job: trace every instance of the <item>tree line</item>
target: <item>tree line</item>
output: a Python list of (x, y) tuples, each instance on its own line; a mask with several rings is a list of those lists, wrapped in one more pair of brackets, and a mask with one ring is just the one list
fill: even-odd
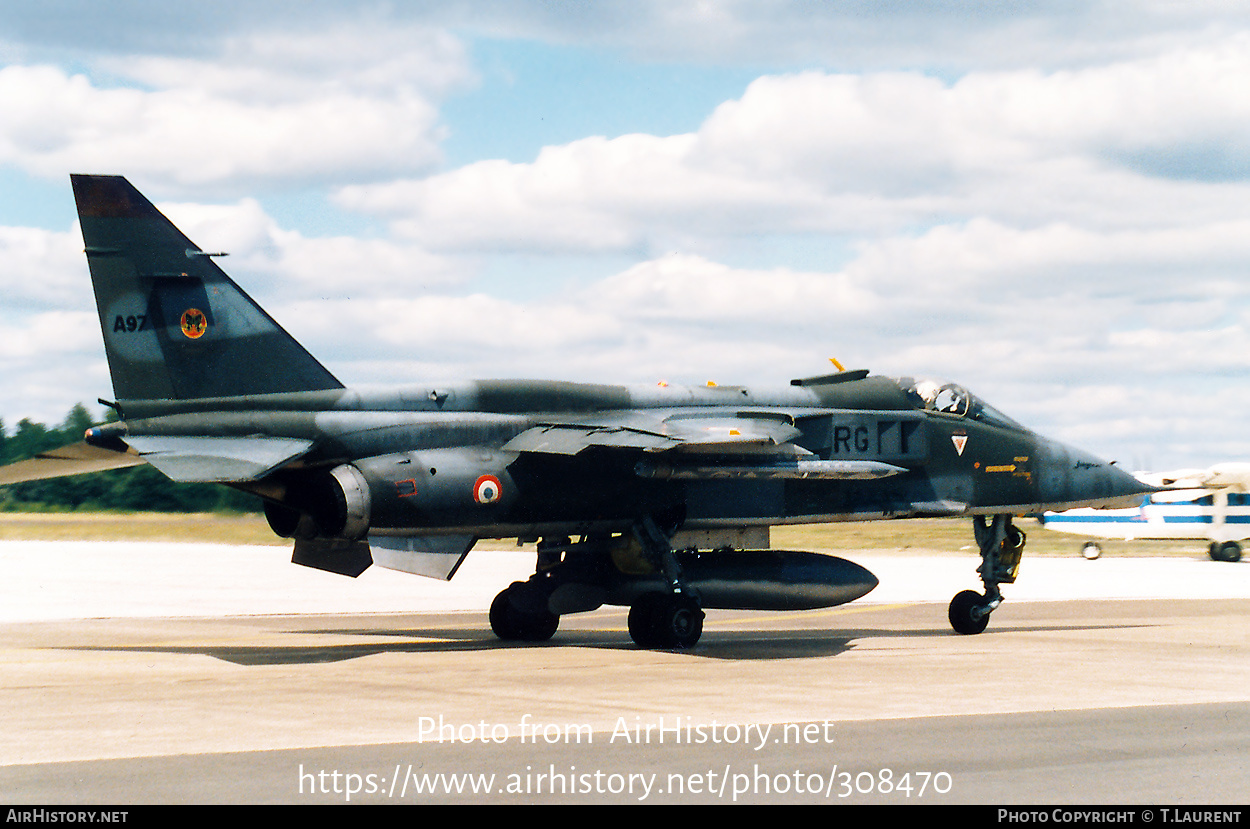
[[(222, 485), (174, 483), (148, 464), (138, 466), (97, 473), (21, 483), (0, 488), (0, 511), (19, 511), (96, 510), (186, 512), (257, 512), (262, 504), (256, 497)], [(92, 426), (116, 420), (116, 414), (110, 409), (102, 420), (94, 420), (89, 412), (81, 403), (74, 406), (58, 426), (50, 426), (23, 418), (11, 432), (0, 419), (0, 465), (30, 458), (41, 452), (81, 441), (86, 430)]]

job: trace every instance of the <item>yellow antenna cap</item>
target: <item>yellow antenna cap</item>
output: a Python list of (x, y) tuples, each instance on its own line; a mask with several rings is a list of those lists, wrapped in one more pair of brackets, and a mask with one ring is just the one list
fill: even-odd
[(836, 358), (830, 357), (829, 360), (839, 371), (845, 371), (845, 368)]

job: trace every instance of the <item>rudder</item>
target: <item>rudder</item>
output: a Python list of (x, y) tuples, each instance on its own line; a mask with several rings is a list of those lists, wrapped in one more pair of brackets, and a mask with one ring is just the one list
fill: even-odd
[(277, 323), (122, 176), (71, 175), (114, 391), (118, 399), (189, 399), (343, 388), (342, 384)]

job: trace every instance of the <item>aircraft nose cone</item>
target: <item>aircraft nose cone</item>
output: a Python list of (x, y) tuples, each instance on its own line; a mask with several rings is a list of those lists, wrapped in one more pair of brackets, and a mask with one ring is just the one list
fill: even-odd
[(1079, 507), (1111, 508), (1136, 506), (1144, 494), (1154, 491), (1154, 487), (1144, 484), (1117, 466), (1090, 454), (1049, 440), (1042, 447), (1038, 493), (1043, 506), (1048, 509), (1065, 509)]

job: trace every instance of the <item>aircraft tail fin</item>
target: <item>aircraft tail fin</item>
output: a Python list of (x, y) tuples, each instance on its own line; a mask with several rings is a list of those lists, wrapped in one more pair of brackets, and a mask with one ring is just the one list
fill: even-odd
[(199, 247), (195, 245), (122, 176), (71, 175), (72, 182), (116, 398), (177, 400), (343, 388), (342, 384), (246, 294)]

